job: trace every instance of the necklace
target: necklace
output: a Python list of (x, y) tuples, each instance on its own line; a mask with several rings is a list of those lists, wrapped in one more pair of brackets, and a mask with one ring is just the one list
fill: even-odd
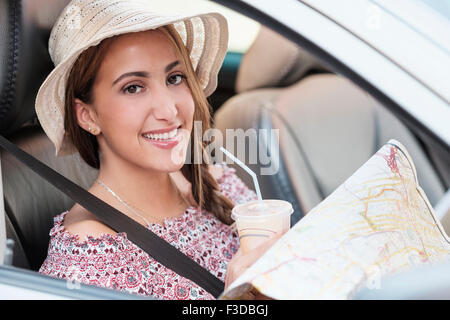
[[(142, 212), (143, 211), (133, 206), (122, 199), (109, 187), (99, 179), (97, 179), (98, 184), (99, 184), (105, 189), (123, 205), (128, 209), (134, 214), (139, 217), (145, 222), (147, 226), (151, 226), (148, 220), (136, 211), (138, 210)], [(185, 203), (189, 205), (189, 204), (186, 199), (182, 196), (177, 187), (175, 186), (178, 195), (183, 199)], [(151, 216), (158, 219), (158, 221), (163, 221), (167, 217), (159, 216)], [(174, 185), (173, 182), (169, 176), (169, 180), (170, 180), (172, 185)]]

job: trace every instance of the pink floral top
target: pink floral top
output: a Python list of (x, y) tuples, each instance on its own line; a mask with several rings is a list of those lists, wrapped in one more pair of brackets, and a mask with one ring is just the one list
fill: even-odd
[[(162, 299), (215, 299), (212, 295), (196, 284), (162, 265), (128, 239), (126, 233), (122, 232), (116, 235), (104, 234), (97, 238), (89, 235), (84, 241), (80, 241), (79, 236), (70, 234), (63, 226), (63, 222), (66, 211), (54, 217), (54, 226), (51, 230), (48, 254), (39, 271), (40, 273), (74, 282), (102, 286), (132, 293), (151, 296)], [(204, 210), (201, 211), (194, 207), (189, 207), (181, 216), (173, 219), (166, 219), (164, 225), (158, 224), (152, 224), (147, 227), (156, 234), (190, 257), (217, 277), (224, 281), (225, 277), (227, 264), (236, 252), (239, 246), (238, 234), (228, 226), (219, 221), (214, 215)], [(216, 165), (223, 167), (223, 175), (217, 180), (222, 193), (228, 197), (236, 204), (243, 203), (257, 198), (255, 192), (249, 189), (237, 176), (234, 169), (224, 163)]]

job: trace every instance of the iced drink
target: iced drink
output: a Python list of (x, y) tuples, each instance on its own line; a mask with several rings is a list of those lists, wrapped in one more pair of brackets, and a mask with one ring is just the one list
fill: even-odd
[(235, 206), (232, 211), (232, 217), (236, 222), (240, 240), (240, 245), (243, 252), (247, 252), (255, 248), (274, 235), (283, 233), (289, 230), (290, 226), (290, 216), (293, 211), (292, 205), (288, 202), (283, 200), (263, 200), (262, 202), (258, 200), (254, 200), (246, 203)]

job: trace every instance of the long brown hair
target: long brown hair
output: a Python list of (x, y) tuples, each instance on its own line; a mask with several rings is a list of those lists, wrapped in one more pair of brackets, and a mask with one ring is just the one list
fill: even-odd
[[(231, 224), (231, 210), (234, 204), (230, 199), (220, 192), (218, 184), (208, 170), (209, 158), (205, 151), (206, 143), (202, 138), (205, 132), (211, 125), (211, 108), (201, 87), (197, 76), (190, 61), (189, 54), (178, 33), (172, 25), (157, 28), (166, 35), (175, 47), (181, 63), (185, 68), (187, 81), (195, 104), (194, 121), (201, 121), (202, 133), (198, 133), (199, 137), (194, 136), (196, 130), (192, 130), (190, 138), (190, 151), (191, 159), (180, 168), (182, 173), (191, 184), (193, 196), (200, 208), (215, 214), (218, 219), (227, 224)], [(88, 104), (93, 103), (93, 85), (104, 56), (115, 37), (111, 37), (104, 40), (97, 45), (89, 48), (82, 52), (74, 64), (68, 77), (65, 95), (65, 115), (64, 124), (66, 133), (84, 161), (93, 168), (100, 169), (100, 163), (98, 150), (99, 148), (96, 137), (79, 126), (76, 117), (74, 101), (75, 97)], [(194, 159), (201, 159), (200, 163), (195, 163)]]

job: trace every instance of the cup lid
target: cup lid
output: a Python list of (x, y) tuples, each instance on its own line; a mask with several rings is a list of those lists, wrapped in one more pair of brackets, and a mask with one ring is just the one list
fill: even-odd
[(274, 215), (272, 214), (281, 215), (289, 215), (293, 213), (293, 209), (291, 204), (287, 201), (275, 199), (266, 199), (261, 202), (259, 200), (255, 200), (235, 206), (232, 210), (232, 219), (236, 220), (237, 217), (254, 218), (258, 218), (263, 217), (267, 215)]

